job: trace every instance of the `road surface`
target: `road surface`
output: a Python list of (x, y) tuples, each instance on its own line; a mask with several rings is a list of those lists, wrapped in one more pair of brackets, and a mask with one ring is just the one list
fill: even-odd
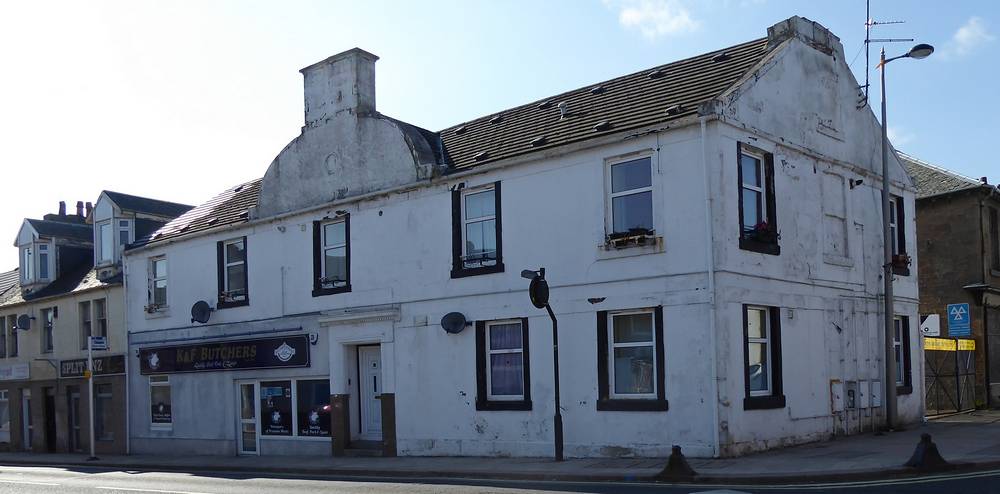
[(15, 467), (0, 466), (0, 494), (48, 494), (56, 492), (69, 492), (83, 494), (266, 494), (278, 493), (301, 494), (403, 494), (459, 493), (486, 494), (551, 494), (560, 493), (629, 494), (661, 493), (665, 494), (748, 493), (752, 494), (801, 492), (814, 494), (879, 493), (1000, 493), (1000, 470), (919, 478), (837, 484), (767, 486), (658, 485), (635, 483), (586, 483), (519, 481), (482, 481), (455, 479), (398, 479), (301, 477), (218, 472), (191, 473), (120, 471), (95, 468)]

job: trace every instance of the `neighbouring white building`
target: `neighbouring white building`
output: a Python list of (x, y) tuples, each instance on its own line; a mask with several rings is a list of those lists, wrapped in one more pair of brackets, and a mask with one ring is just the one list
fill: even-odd
[[(375, 448), (387, 455), (547, 456), (553, 454), (553, 378), (550, 319), (530, 304), (521, 270), (545, 267), (560, 331), (561, 401), (567, 456), (664, 456), (675, 443), (694, 456), (727, 456), (874, 429), (884, 422), (881, 294), (880, 128), (869, 106), (863, 106), (838, 38), (813, 21), (794, 16), (769, 28), (766, 37), (568, 92), (433, 133), (379, 114), (375, 104), (375, 56), (356, 48), (305, 68), (305, 123), (301, 134), (276, 156), (263, 178), (231, 188), (166, 225), (125, 252), (132, 452), (171, 454), (349, 454), (352, 448)], [(902, 422), (918, 422), (923, 415), (922, 353), (917, 335), (917, 284), (905, 253), (914, 253), (913, 186), (892, 152), (895, 247), (899, 255), (896, 294), (899, 412)], [(461, 312), (472, 324), (454, 335), (438, 324), (450, 312)]]

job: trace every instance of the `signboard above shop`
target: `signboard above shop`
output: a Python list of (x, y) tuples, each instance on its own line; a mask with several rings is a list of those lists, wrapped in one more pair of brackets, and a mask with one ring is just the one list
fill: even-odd
[(164, 347), (141, 348), (139, 352), (140, 371), (142, 375), (174, 373), (295, 367), (308, 367), (310, 363), (310, 345), (306, 334), (290, 336), (227, 341)]
[[(125, 373), (125, 360), (124, 355), (113, 355), (93, 358), (94, 368), (93, 374), (98, 376), (103, 375), (117, 375)], [(61, 378), (71, 378), (84, 377), (87, 366), (87, 359), (60, 360), (59, 370)]]

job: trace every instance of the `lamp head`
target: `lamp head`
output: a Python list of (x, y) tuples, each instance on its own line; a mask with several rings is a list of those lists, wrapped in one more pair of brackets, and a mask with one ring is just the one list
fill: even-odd
[(934, 47), (930, 44), (916, 44), (905, 56), (916, 59), (921, 59), (925, 58), (930, 55), (934, 52)]

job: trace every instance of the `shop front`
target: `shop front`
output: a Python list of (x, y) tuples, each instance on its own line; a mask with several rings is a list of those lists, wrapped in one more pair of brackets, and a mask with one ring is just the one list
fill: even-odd
[(331, 450), (330, 383), (324, 352), (318, 352), (319, 363), (314, 360), (312, 349), (318, 336), (300, 333), (253, 338), (246, 337), (165, 345), (138, 345), (138, 371), (133, 388), (136, 392), (133, 403), (133, 450), (138, 453), (173, 454), (271, 455), (329, 455)]

